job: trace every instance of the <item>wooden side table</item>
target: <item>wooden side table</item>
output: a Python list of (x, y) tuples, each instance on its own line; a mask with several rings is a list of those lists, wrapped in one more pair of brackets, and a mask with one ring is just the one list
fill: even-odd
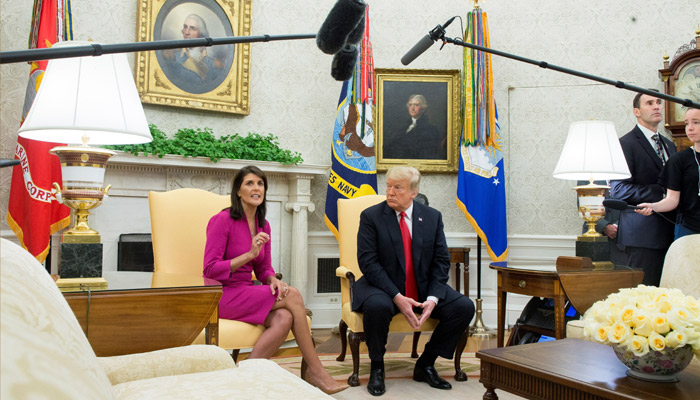
[(144, 352), (191, 344), (205, 327), (207, 343), (216, 345), (218, 341), (218, 303), (223, 290), (219, 282), (200, 277), (186, 277), (190, 280), (170, 279), (163, 282), (158, 287), (133, 289), (65, 292), (64, 296), (79, 322), (97, 356), (111, 356)]
[(450, 261), (451, 263), (455, 264), (455, 290), (461, 293), (460, 274), (461, 265), (463, 265), (464, 294), (469, 297), (469, 259), (470, 247), (449, 247)]
[(498, 324), (497, 329), (497, 347), (503, 347), (505, 327), (506, 301), (508, 292), (520, 294), (528, 296), (554, 298), (555, 339), (563, 339), (565, 335), (565, 326), (564, 309), (566, 298), (556, 270), (546, 271), (508, 267), (506, 262), (495, 262), (490, 264), (490, 268), (498, 272), (497, 281)]

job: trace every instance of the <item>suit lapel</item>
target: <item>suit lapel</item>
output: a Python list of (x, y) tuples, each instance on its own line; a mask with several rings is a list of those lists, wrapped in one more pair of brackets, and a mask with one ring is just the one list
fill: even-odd
[(423, 240), (423, 225), (422, 210), (418, 203), (414, 202), (413, 208), (412, 225), (412, 248), (414, 271), (420, 263), (421, 252), (420, 249), (422, 248)]
[(661, 141), (665, 149), (669, 159), (673, 155), (677, 152), (676, 145), (670, 140), (663, 136), (661, 137), (662, 141)]
[(651, 157), (660, 171), (663, 167), (663, 165), (655, 150), (649, 141), (638, 126), (634, 128), (636, 129), (635, 135), (637, 140), (640, 145), (648, 155), (650, 157)]
[(403, 251), (403, 244), (402, 237), (396, 213), (388, 204), (384, 203), (384, 217), (385, 223), (388, 229), (395, 252), (397, 257), (400, 262), (403, 269), (405, 272), (405, 259)]

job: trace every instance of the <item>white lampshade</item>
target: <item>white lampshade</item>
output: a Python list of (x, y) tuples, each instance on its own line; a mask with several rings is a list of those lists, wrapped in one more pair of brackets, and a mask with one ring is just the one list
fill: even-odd
[(572, 123), (562, 152), (553, 174), (554, 178), (570, 180), (594, 180), (625, 179), (631, 176), (630, 172), (618, 139), (613, 123), (609, 121), (600, 121), (590, 120)]
[[(50, 60), (38, 92), (26, 119), (17, 133), (25, 138), (50, 142), (74, 144), (83, 143), (83, 136), (87, 137), (87, 144), (95, 145), (114, 144), (131, 144), (146, 143), (152, 140), (148, 125), (125, 53), (104, 55), (95, 57), (91, 56)], [(53, 48), (57, 48), (93, 44), (89, 42), (68, 41), (54, 44)]]

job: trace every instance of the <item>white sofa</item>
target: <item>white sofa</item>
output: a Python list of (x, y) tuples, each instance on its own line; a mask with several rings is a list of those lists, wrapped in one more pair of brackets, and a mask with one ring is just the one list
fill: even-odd
[(124, 356), (100, 358), (96, 357), (67, 302), (43, 267), (24, 249), (5, 239), (1, 239), (0, 288), (0, 396), (3, 400), (28, 399), (217, 399), (249, 398), (278, 400), (286, 398), (327, 399), (331, 397), (269, 360), (244, 360), (236, 366), (227, 351), (215, 346), (195, 345)]

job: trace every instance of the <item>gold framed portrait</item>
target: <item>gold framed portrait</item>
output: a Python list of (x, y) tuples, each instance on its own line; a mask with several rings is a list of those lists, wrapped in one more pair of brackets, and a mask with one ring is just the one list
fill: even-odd
[[(136, 53), (136, 82), (142, 102), (146, 103), (249, 115), (250, 43), (239, 44), (152, 51)], [(138, 41), (170, 40), (209, 37), (250, 36), (251, 18), (251, 0), (138, 0)]]
[(458, 148), (461, 124), (461, 82), (459, 70), (433, 70), (383, 69), (377, 68), (375, 72), (377, 105), (375, 111), (375, 124), (377, 163), (377, 170), (386, 170), (390, 167), (398, 165), (407, 165), (415, 167), (422, 172), (455, 172), (458, 168)]

